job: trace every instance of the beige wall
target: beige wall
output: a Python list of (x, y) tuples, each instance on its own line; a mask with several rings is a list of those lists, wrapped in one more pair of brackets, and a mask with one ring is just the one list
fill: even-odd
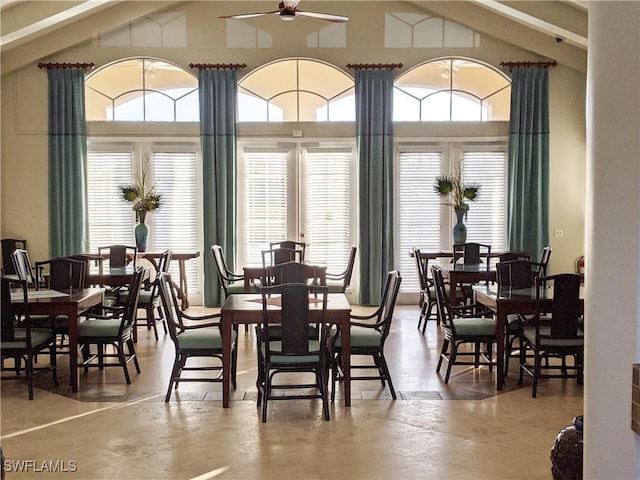
[[(226, 48), (225, 22), (217, 19), (217, 15), (228, 14), (242, 6), (242, 11), (261, 11), (265, 5), (243, 2), (185, 2), (176, 10), (184, 13), (187, 20), (187, 46), (176, 48), (146, 47), (101, 47), (95, 37), (39, 61), (64, 62), (94, 62), (97, 67), (122, 58), (137, 56), (150, 56), (164, 59), (188, 68), (188, 63), (247, 63), (246, 73), (273, 60), (288, 57), (307, 57), (321, 59), (346, 70), (346, 63), (362, 63), (399, 62), (405, 65), (397, 73), (434, 58), (453, 55), (473, 58), (497, 66), (501, 61), (546, 60), (483, 34), (479, 48), (417, 48), (395, 49), (385, 48), (381, 32), (385, 30), (380, 9), (425, 11), (409, 2), (341, 2), (340, 13), (351, 16), (347, 31), (347, 48), (306, 48), (306, 38), (318, 27), (311, 21), (301, 19), (285, 23), (274, 17), (260, 25), (272, 36), (272, 48)], [(27, 238), (33, 261), (48, 258), (47, 147), (47, 76), (45, 71), (38, 69), (37, 61), (11, 73), (2, 72), (1, 97), (1, 236)], [(571, 271), (576, 257), (584, 253), (585, 111), (585, 74), (562, 66), (551, 70), (551, 216), (550, 221), (551, 243), (554, 249), (551, 265), (551, 271)], [(557, 228), (564, 230), (563, 238), (553, 238), (553, 232)], [(29, 54), (28, 47), (37, 50), (38, 45), (24, 47), (23, 54)], [(131, 7), (125, 1), (119, 12)], [(73, 34), (74, 29), (70, 27), (67, 34)]]

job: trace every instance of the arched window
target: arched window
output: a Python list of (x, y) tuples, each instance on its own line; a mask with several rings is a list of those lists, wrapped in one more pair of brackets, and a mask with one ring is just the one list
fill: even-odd
[(320, 61), (309, 59), (287, 59), (265, 65), (245, 76), (238, 84), (238, 122), (300, 122), (355, 121), (355, 108), (354, 81), (350, 76), (333, 66)]
[(468, 59), (452, 57), (437, 59), (415, 67), (396, 79), (394, 95), (394, 121), (475, 121), (508, 120), (510, 111), (510, 80), (503, 73), (487, 65)]
[(180, 67), (162, 60), (150, 58), (135, 58), (120, 61), (107, 65), (89, 75), (86, 81), (86, 93), (87, 121), (155, 121), (178, 122), (199, 122), (198, 83), (196, 76)]

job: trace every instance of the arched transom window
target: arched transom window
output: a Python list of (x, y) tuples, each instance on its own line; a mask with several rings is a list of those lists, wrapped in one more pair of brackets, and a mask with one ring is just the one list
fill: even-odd
[(311, 59), (287, 59), (268, 64), (248, 74), (238, 83), (238, 122), (293, 122), (310, 121), (315, 122), (338, 121), (355, 121), (355, 103), (353, 78), (332, 65)]
[(510, 112), (510, 80), (503, 73), (487, 65), (468, 59), (451, 57), (438, 59), (415, 67), (396, 79), (394, 95), (394, 121), (475, 121), (508, 120)]
[(193, 74), (179, 66), (161, 60), (150, 58), (137, 58), (123, 60), (107, 65), (88, 76), (86, 82), (87, 121), (144, 121), (191, 122), (199, 120), (198, 90), (198, 80)]

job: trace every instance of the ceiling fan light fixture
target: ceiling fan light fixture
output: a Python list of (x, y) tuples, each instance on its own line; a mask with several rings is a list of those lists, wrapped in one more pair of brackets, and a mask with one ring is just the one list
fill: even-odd
[(280, 17), (283, 21), (290, 21), (294, 20), (295, 16), (295, 12), (291, 11), (283, 10), (279, 13)]

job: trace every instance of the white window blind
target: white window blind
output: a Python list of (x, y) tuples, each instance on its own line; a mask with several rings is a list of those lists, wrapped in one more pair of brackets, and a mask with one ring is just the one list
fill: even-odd
[(241, 169), (239, 195), (239, 230), (241, 242), (238, 254), (242, 265), (262, 265), (261, 251), (267, 249), (270, 241), (276, 241), (288, 238), (288, 211), (289, 207), (288, 188), (288, 150), (277, 150), (259, 151), (251, 149), (244, 149)]
[(491, 245), (493, 251), (504, 251), (506, 247), (506, 151), (494, 150), (496, 151), (464, 151), (462, 164), (463, 178), (465, 182), (477, 182), (481, 186), (477, 200), (471, 203), (465, 222), (467, 229), (467, 241), (483, 243)]
[(440, 200), (434, 189), (435, 178), (441, 173), (442, 163), (442, 153), (438, 151), (429, 152), (425, 151), (400, 151), (399, 156), (397, 190), (395, 239), (397, 247), (395, 252), (396, 264), (403, 277), (401, 292), (419, 292), (419, 283), (415, 261), (409, 254), (413, 246), (420, 248), (424, 252), (441, 250), (441, 211)]
[(351, 244), (351, 199), (350, 174), (352, 153), (349, 149), (311, 148), (306, 150), (304, 166), (303, 204), (304, 220), (302, 231), (304, 235), (304, 241), (308, 244), (307, 255), (308, 261), (325, 264), (329, 272), (342, 272), (348, 264)]
[[(157, 190), (163, 195), (161, 207), (152, 213), (153, 219), (152, 239), (154, 251), (163, 251), (169, 249), (175, 252), (192, 252), (198, 250), (198, 235), (197, 180), (197, 156), (195, 151), (176, 152), (172, 151), (154, 151), (152, 155), (153, 175)], [(198, 263), (194, 261), (186, 261), (185, 266), (190, 293), (198, 293)], [(170, 273), (174, 279), (179, 278), (178, 263), (173, 261), (170, 267)]]
[(121, 196), (120, 185), (132, 183), (132, 151), (126, 151), (115, 152), (88, 151), (87, 163), (88, 207), (89, 225), (89, 248), (91, 252), (97, 252), (98, 247), (114, 244), (132, 244), (133, 239), (134, 215), (130, 204), (124, 201)]

